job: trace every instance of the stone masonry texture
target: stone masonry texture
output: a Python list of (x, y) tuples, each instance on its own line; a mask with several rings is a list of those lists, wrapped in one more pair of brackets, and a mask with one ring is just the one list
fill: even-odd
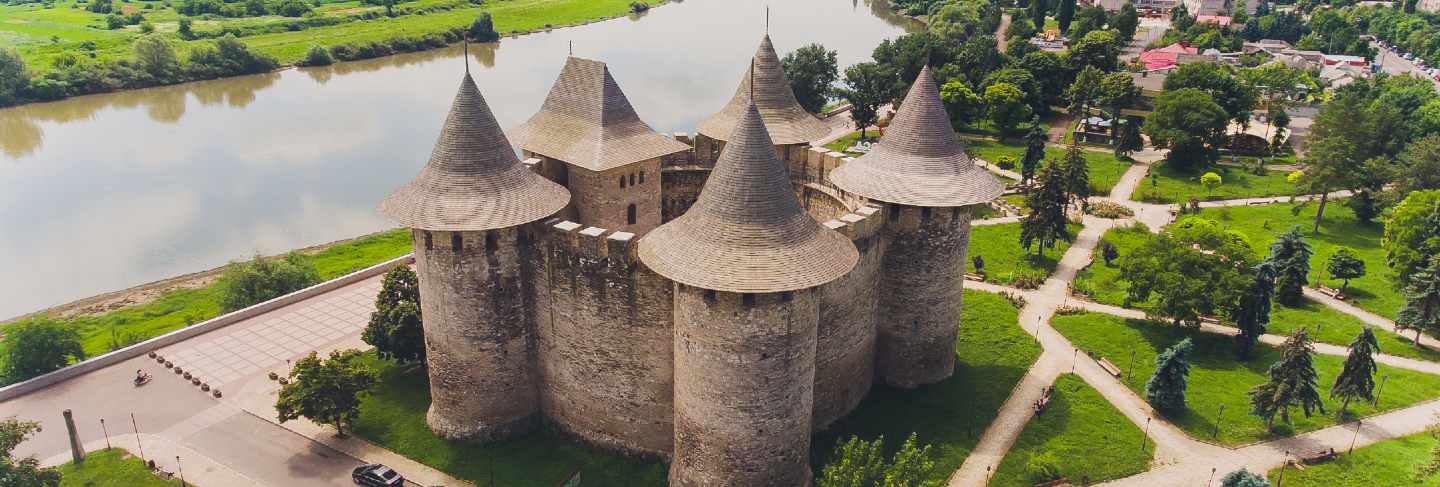
[(887, 204), (884, 232), (889, 244), (885, 252), (880, 288), (884, 290), (880, 298), (876, 360), (878, 380), (895, 387), (910, 388), (940, 381), (954, 374), (955, 349), (963, 297), (963, 275), (970, 231), (970, 212), (963, 208), (921, 208)]
[(426, 419), (432, 430), (446, 439), (496, 440), (533, 429), (538, 423), (538, 398), (532, 359), (533, 337), (525, 316), (521, 269), (522, 251), (518, 227), (478, 232), (447, 232), (415, 230), (413, 236), (423, 315), (432, 403)]
[(747, 295), (711, 291), (677, 284), (675, 292), (675, 449), (669, 476), (672, 487), (726, 486), (761, 486), (788, 487), (809, 486), (811, 479), (809, 458), (818, 312), (818, 301), (813, 288), (794, 292)]

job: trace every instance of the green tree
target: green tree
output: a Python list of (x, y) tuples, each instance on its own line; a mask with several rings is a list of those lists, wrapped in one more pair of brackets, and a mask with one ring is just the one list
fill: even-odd
[(1145, 386), (1145, 398), (1157, 410), (1166, 415), (1174, 415), (1184, 411), (1188, 373), (1190, 368), (1189, 355), (1193, 348), (1191, 340), (1187, 338), (1157, 356), (1156, 361), (1156, 370)]
[(1382, 246), (1386, 252), (1387, 265), (1395, 272), (1396, 285), (1403, 286), (1410, 281), (1410, 277), (1426, 266), (1431, 259), (1440, 254), (1440, 189), (1410, 193), (1393, 211), (1386, 221), (1382, 241)]
[(1141, 95), (1141, 91), (1134, 83), (1134, 79), (1127, 73), (1111, 73), (1106, 75), (1101, 79), (1099, 88), (1096, 92), (1096, 104), (1108, 110), (1111, 116), (1112, 126), (1118, 128), (1122, 110), (1132, 105)]
[(930, 445), (920, 446), (916, 434), (912, 433), (888, 463), (884, 456), (884, 437), (880, 436), (873, 441), (867, 442), (854, 436), (836, 448), (834, 458), (822, 468), (821, 474), (816, 481), (816, 487), (938, 487), (941, 483), (927, 480), (936, 467)]
[(994, 84), (985, 89), (984, 101), (988, 108), (989, 119), (1001, 133), (1002, 139), (1012, 134), (1019, 123), (1030, 118), (1032, 114), (1031, 107), (1025, 103), (1025, 93), (1014, 85), (1002, 82)]
[(1263, 262), (1255, 266), (1253, 280), (1242, 296), (1240, 302), (1231, 316), (1239, 332), (1236, 336), (1237, 354), (1242, 360), (1248, 359), (1255, 344), (1266, 331), (1269, 323), (1275, 284), (1275, 271), (1273, 263)]
[(940, 89), (940, 96), (948, 114), (952, 124), (957, 130), (968, 126), (980, 117), (984, 112), (983, 102), (979, 96), (975, 94), (963, 80), (956, 79), (946, 82)]
[(362, 353), (356, 350), (330, 352), (328, 360), (321, 360), (314, 351), (306, 357), (296, 361), (289, 375), (291, 381), (280, 388), (276, 404), (278, 419), (281, 423), (303, 417), (320, 424), (335, 426), (338, 436), (344, 437), (348, 426), (359, 416), (361, 398), (377, 381), (377, 375), (360, 361)]
[(79, 334), (74, 328), (45, 318), (31, 320), (10, 328), (0, 346), (4, 359), (4, 380), (15, 382), (24, 381), (63, 368), (71, 362), (85, 359), (86, 355), (82, 347)]
[(1138, 27), (1139, 22), (1138, 13), (1133, 3), (1127, 1), (1122, 7), (1120, 11), (1110, 21), (1110, 25), (1118, 32), (1121, 39), (1128, 42), (1133, 39)]
[(12, 416), (0, 422), (0, 484), (9, 487), (59, 487), (61, 482), (61, 474), (56, 468), (42, 468), (39, 460), (32, 456), (21, 458), (14, 457), (14, 449), (41, 429), (40, 423), (33, 421), (21, 421)]
[(471, 40), (478, 42), (494, 42), (499, 40), (500, 36), (498, 32), (494, 28), (492, 15), (487, 11), (480, 13), (470, 26), (467, 32)]
[(1428, 268), (1414, 274), (1405, 290), (1406, 304), (1398, 311), (1395, 323), (1397, 330), (1415, 330), (1416, 334), (1415, 344), (1420, 347), (1420, 333), (1424, 332), (1433, 336), (1440, 336), (1440, 258), (1435, 258)]
[(1021, 222), (1020, 245), (1029, 253), (1033, 244), (1039, 255), (1043, 257), (1045, 248), (1051, 248), (1059, 241), (1071, 241), (1074, 237), (1069, 233), (1066, 211), (1068, 202), (1067, 189), (1068, 185), (1063, 168), (1052, 159), (1039, 174), (1039, 185), (1027, 194), (1025, 203), (1030, 212)]
[(1043, 32), (1044, 30), (1046, 15), (1048, 9), (1047, 4), (1047, 0), (1030, 0), (1030, 4), (1027, 8), (1027, 14), (1037, 30)]
[(1214, 172), (1206, 172), (1201, 176), (1199, 181), (1202, 187), (1206, 190), (1207, 196), (1216, 188), (1217, 188), (1221, 185), (1223, 181), (1220, 175)]
[(1085, 66), (1092, 66), (1105, 72), (1114, 71), (1118, 66), (1118, 57), (1123, 46), (1115, 32), (1107, 30), (1097, 30), (1088, 33), (1077, 42), (1073, 43), (1069, 51), (1072, 69), (1079, 69)]
[[(1390, 184), (1390, 188), (1386, 190), (1388, 200), (1398, 202), (1406, 195), (1416, 192), (1440, 189), (1440, 133), (1436, 133), (1410, 143), (1398, 159), (1393, 164), (1383, 158), (1378, 159), (1379, 166), (1387, 171), (1381, 176), (1385, 182)], [(1432, 104), (1440, 105), (1440, 99), (1432, 102)]]
[(1030, 128), (1027, 132), (1024, 139), (1026, 147), (1020, 161), (1021, 173), (1023, 182), (1028, 183), (1032, 180), (1045, 157), (1045, 149), (1048, 138), (1043, 124), (1041, 124), (1038, 116), (1032, 116)]
[(1267, 429), (1273, 429), (1274, 418), (1278, 414), (1285, 423), (1290, 423), (1290, 407), (1299, 405), (1307, 418), (1316, 410), (1323, 414), (1325, 410), (1318, 386), (1318, 376), (1313, 363), (1313, 344), (1304, 327), (1299, 327), (1280, 348), (1281, 358), (1268, 369), (1268, 381), (1249, 390), (1252, 407), (1251, 414), (1266, 420)]
[(1086, 199), (1090, 196), (1091, 191), (1088, 168), (1088, 162), (1083, 150), (1078, 143), (1072, 139), (1062, 160), (1065, 175), (1068, 198), (1071, 202), (1084, 207)]
[(1218, 156), (1218, 149), (1223, 142), (1228, 120), (1226, 113), (1206, 92), (1191, 87), (1164, 92), (1158, 97), (1154, 112), (1145, 121), (1143, 129), (1155, 147), (1170, 149), (1165, 162), (1182, 171), (1190, 171), (1215, 161)]
[(844, 79), (844, 87), (838, 91), (851, 104), (850, 117), (860, 129), (861, 139), (865, 139), (866, 129), (877, 121), (879, 107), (889, 100), (888, 89), (890, 82), (881, 66), (873, 62), (861, 62), (846, 68)]
[(1085, 66), (1076, 75), (1074, 80), (1064, 92), (1068, 102), (1068, 111), (1071, 117), (1081, 119), (1089, 116), (1090, 108), (1095, 104), (1105, 74), (1093, 66)]
[(1342, 247), (1332, 254), (1327, 263), (1327, 271), (1333, 279), (1339, 279), (1343, 280), (1341, 291), (1348, 289), (1348, 282), (1352, 279), (1362, 277), (1366, 274), (1365, 262), (1358, 257), (1351, 249)]
[(1059, 0), (1058, 11), (1057, 9), (1056, 18), (1059, 29), (1062, 33), (1068, 32), (1075, 14), (1076, 4), (1076, 0)]
[(181, 66), (173, 48), (162, 35), (151, 34), (140, 37), (133, 45), (134, 56), (136, 65), (159, 84), (166, 84), (178, 81), (181, 70)]
[(188, 17), (182, 17), (178, 22), (177, 33), (182, 39), (189, 40), (193, 40), (195, 37), (193, 30), (193, 21)]
[(1165, 79), (1164, 90), (1169, 91), (1187, 88), (1199, 89), (1207, 93), (1227, 114), (1227, 118), (1241, 124), (1247, 123), (1250, 117), (1250, 113), (1257, 101), (1257, 96), (1253, 89), (1234, 74), (1231, 67), (1214, 63), (1187, 63), (1172, 71)]
[(327, 49), (318, 45), (314, 45), (308, 52), (303, 64), (307, 66), (326, 66), (334, 63), (334, 59)]
[(1127, 289), (1126, 304), (1143, 303), (1155, 298), (1153, 308), (1156, 314), (1170, 319), (1178, 324), (1199, 327), (1199, 317), (1227, 310), (1237, 302), (1241, 291), (1245, 289), (1248, 278), (1241, 270), (1248, 258), (1237, 254), (1238, 244), (1216, 245), (1216, 239), (1227, 238), (1214, 232), (1202, 238), (1197, 237), (1198, 233), (1182, 230), (1177, 223), (1128, 254), (1121, 263), (1121, 277), (1130, 283)]
[(837, 51), (828, 50), (821, 44), (813, 43), (786, 54), (782, 60), (782, 66), (798, 102), (810, 113), (819, 113), (824, 107), (832, 90), (832, 86), (838, 79)]
[(16, 104), (22, 98), (29, 83), (29, 74), (24, 60), (16, 49), (8, 47), (0, 47), (0, 106), (6, 106)]
[(1290, 231), (1280, 235), (1271, 245), (1268, 260), (1276, 267), (1276, 300), (1285, 306), (1296, 307), (1303, 303), (1303, 290), (1310, 268), (1310, 259), (1313, 252), (1296, 225)]
[(1373, 392), (1375, 388), (1373, 374), (1378, 370), (1373, 355), (1379, 352), (1379, 345), (1371, 327), (1365, 326), (1356, 338), (1350, 343), (1348, 353), (1341, 372), (1335, 379), (1329, 395), (1332, 399), (1339, 397), (1343, 399), (1338, 415), (1343, 418), (1346, 414), (1349, 402), (1355, 399), (1374, 401)]
[(380, 358), (395, 360), (402, 363), (425, 361), (425, 348), (417, 275), (408, 266), (398, 266), (386, 273), (382, 281), (382, 286), (375, 300), (375, 309), (361, 337), (366, 343), (375, 347)]
[(1118, 124), (1114, 126), (1117, 139), (1114, 148), (1114, 154), (1116, 158), (1123, 159), (1129, 159), (1132, 154), (1143, 149), (1143, 140), (1140, 133), (1139, 124), (1132, 119), (1121, 119)]
[(299, 290), (319, 282), (320, 278), (312, 263), (300, 254), (292, 252), (284, 257), (277, 259), (258, 255), (250, 261), (233, 263), (227, 266), (219, 281), (222, 308), (227, 311), (237, 310)]
[(1263, 476), (1250, 472), (1243, 468), (1242, 469), (1231, 472), (1222, 477), (1220, 487), (1271, 487), (1271, 485)]

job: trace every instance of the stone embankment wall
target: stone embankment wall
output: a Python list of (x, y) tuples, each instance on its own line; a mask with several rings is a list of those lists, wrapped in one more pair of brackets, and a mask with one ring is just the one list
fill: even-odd
[(448, 439), (496, 440), (535, 428), (539, 416), (538, 397), (532, 357), (533, 338), (526, 312), (522, 263), (530, 257), (529, 244), (518, 227), (478, 232), (449, 232), (416, 230), (412, 232), (425, 328), (428, 368), (432, 400), (427, 416), (428, 425), (438, 435)]
[(675, 294), (675, 449), (670, 471), (670, 484), (679, 487), (702, 486), (807, 486), (811, 479), (809, 456), (819, 301), (813, 288), (784, 293), (742, 294), (713, 291), (677, 284)]
[(673, 437), (672, 283), (642, 265), (634, 254), (635, 234), (579, 225), (573, 222), (552, 220), (538, 225), (537, 256), (533, 278), (535, 327), (542, 408), (549, 424), (559, 431), (601, 447), (635, 455), (669, 458)]
[(885, 205), (886, 221), (884, 230), (887, 246), (882, 265), (880, 288), (887, 290), (880, 298), (879, 314), (885, 318), (878, 322), (877, 355), (877, 373), (882, 382), (896, 387), (910, 388), (943, 380), (953, 374), (956, 342), (963, 294), (963, 272), (969, 239), (971, 211), (967, 208), (920, 208), (901, 205)]

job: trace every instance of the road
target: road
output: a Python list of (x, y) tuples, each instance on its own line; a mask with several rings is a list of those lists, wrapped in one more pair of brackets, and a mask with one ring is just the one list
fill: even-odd
[(1379, 50), (1377, 60), (1381, 66), (1382, 71), (1391, 74), (1411, 74), (1420, 77), (1430, 79), (1437, 89), (1440, 89), (1440, 82), (1420, 71), (1418, 67), (1413, 62), (1406, 60), (1398, 53), (1392, 50), (1387, 49), (1375, 43), (1371, 44)]

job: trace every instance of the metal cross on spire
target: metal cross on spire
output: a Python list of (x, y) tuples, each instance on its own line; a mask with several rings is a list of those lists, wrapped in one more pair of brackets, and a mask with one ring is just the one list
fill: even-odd
[(469, 66), (468, 41), (468, 35), (463, 38), (464, 66), (466, 76), (470, 75)]
[(765, 34), (768, 35), (769, 26), (770, 10), (769, 5), (767, 5), (765, 11)]

